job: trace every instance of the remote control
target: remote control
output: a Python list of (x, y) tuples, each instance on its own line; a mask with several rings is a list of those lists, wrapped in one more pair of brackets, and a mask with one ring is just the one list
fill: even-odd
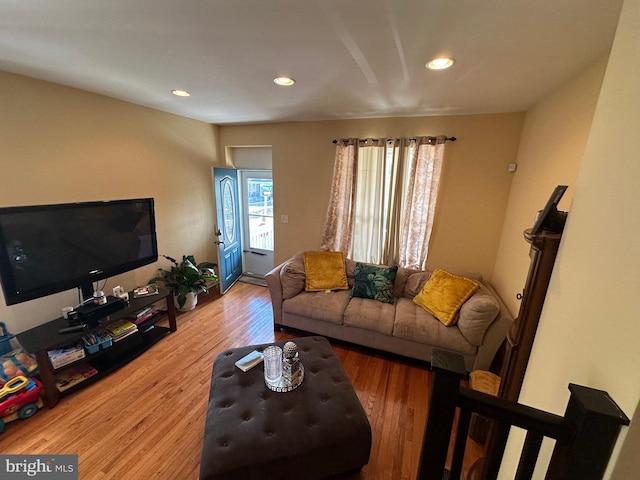
[(58, 331), (59, 334), (69, 333), (83, 331), (85, 330), (85, 325), (83, 324), (79, 324), (81, 325), (76, 325), (63, 328)]

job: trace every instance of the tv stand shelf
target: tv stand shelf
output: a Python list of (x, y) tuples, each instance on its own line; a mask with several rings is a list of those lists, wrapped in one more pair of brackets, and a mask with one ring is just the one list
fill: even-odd
[[(25, 350), (35, 355), (41, 380), (44, 387), (44, 403), (52, 409), (59, 401), (62, 396), (77, 390), (94, 382), (138, 357), (166, 335), (177, 330), (176, 315), (172, 292), (168, 289), (160, 289), (159, 294), (136, 298), (129, 292), (130, 302), (126, 307), (98, 321), (99, 326), (82, 331), (59, 334), (59, 330), (68, 326), (67, 320), (61, 317), (16, 335), (18, 340)], [(166, 303), (169, 327), (154, 325), (163, 315), (157, 315), (145, 323), (141, 330), (117, 342), (113, 342), (112, 346), (87, 355), (82, 359), (54, 370), (49, 360), (48, 351), (79, 342), (85, 334), (106, 328), (110, 324), (126, 317), (164, 298)], [(89, 362), (99, 372), (65, 391), (59, 391), (55, 384), (55, 373), (82, 362)]]

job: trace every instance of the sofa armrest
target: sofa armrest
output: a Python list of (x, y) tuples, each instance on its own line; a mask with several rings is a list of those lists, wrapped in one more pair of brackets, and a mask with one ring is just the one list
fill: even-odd
[(274, 324), (281, 324), (282, 318), (283, 291), (280, 276), (281, 270), (286, 262), (283, 263), (275, 267), (265, 275), (265, 277), (271, 298)]
[(478, 348), (476, 358), (473, 366), (473, 370), (489, 370), (497, 352), (506, 338), (508, 332), (514, 320), (506, 306), (493, 287), (484, 281), (485, 285), (497, 299), (500, 307), (500, 310), (495, 320), (489, 326), (485, 332), (482, 343)]

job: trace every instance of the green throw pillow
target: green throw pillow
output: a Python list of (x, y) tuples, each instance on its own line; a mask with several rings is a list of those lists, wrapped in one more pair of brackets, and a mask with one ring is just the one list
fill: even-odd
[(376, 300), (382, 302), (391, 304), (395, 304), (394, 289), (394, 283), (398, 268), (397, 266), (387, 267), (381, 267), (357, 262), (354, 274), (354, 285), (351, 294), (351, 298), (356, 297)]

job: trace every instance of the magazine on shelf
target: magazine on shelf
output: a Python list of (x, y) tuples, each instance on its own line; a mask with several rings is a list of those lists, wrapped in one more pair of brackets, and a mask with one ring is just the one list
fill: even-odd
[(54, 376), (56, 388), (62, 392), (83, 381), (97, 374), (97, 370), (87, 363), (80, 363), (55, 374)]

